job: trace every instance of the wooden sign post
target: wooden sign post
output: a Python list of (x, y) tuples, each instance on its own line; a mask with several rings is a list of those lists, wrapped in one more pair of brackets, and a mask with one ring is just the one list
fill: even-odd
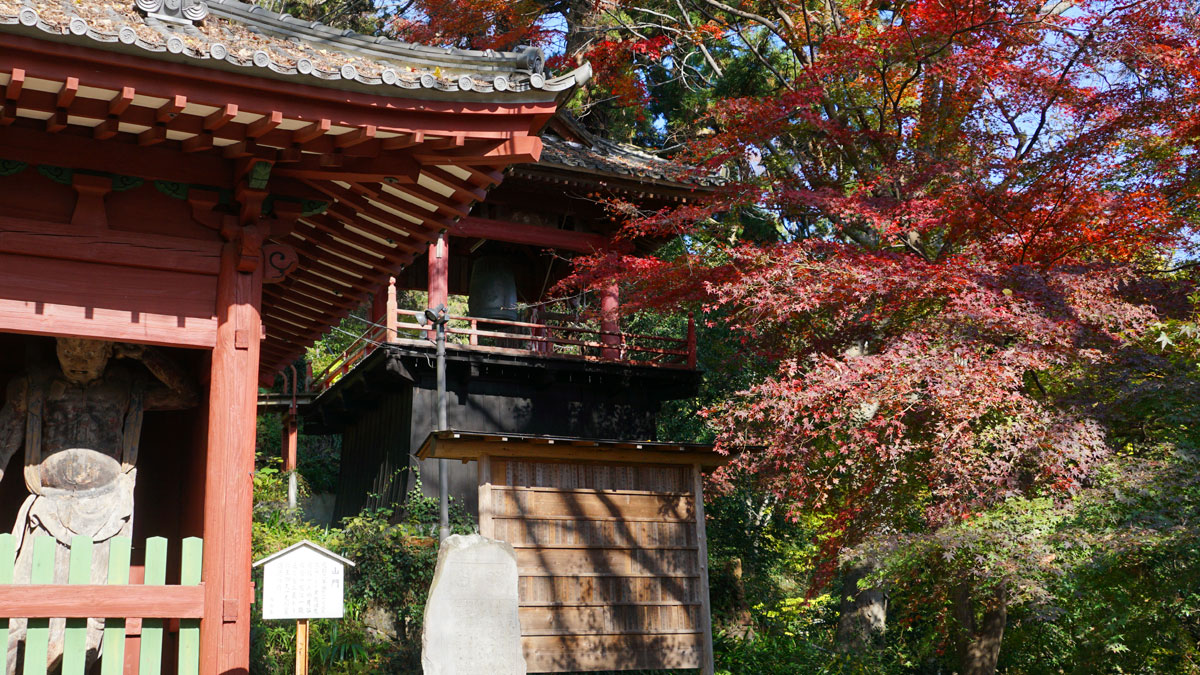
[(298, 619), (296, 633), (296, 662), (295, 671), (296, 675), (308, 675), (308, 667), (309, 663), (308, 652), (308, 639), (309, 619)]
[(263, 594), (263, 618), (267, 620), (282, 619), (293, 619), (297, 620), (296, 639), (296, 675), (308, 675), (308, 646), (309, 620), (315, 618), (342, 618), (344, 614), (344, 571), (346, 566), (354, 566), (353, 562), (307, 540), (303, 540), (253, 564), (264, 567)]

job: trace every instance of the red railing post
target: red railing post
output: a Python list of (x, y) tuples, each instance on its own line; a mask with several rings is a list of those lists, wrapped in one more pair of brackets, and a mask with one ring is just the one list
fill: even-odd
[(697, 347), (695, 329), (695, 322), (694, 313), (689, 312), (688, 318), (687, 341), (687, 365), (689, 369), (695, 369), (697, 364)]
[(395, 277), (389, 277), (387, 289), (385, 316), (385, 342), (391, 343), (397, 341), (398, 306), (397, 295), (395, 285)]

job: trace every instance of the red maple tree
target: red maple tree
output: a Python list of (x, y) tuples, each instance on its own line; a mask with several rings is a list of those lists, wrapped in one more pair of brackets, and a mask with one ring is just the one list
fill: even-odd
[[(614, 204), (626, 238), (681, 236), (688, 251), (670, 259), (605, 252), (580, 260), (569, 285), (597, 288), (619, 280), (625, 310), (696, 304), (741, 342), (746, 354), (777, 365), (769, 375), (706, 412), (722, 449), (740, 454), (715, 482), (748, 473), (798, 513), (821, 513), (829, 572), (840, 549), (882, 531), (950, 526), (1013, 497), (1067, 495), (1087, 482), (1091, 469), (1111, 451), (1092, 409), (1062, 394), (1081, 373), (1115, 363), (1167, 310), (1137, 288), (1187, 245), (1197, 203), (1197, 140), (1200, 136), (1200, 31), (1193, 5), (1177, 0), (819, 0), (692, 0), (583, 2), (614, 20), (558, 60), (565, 66), (592, 56), (600, 67), (596, 86), (616, 102), (654, 108), (685, 147), (678, 160), (703, 172), (733, 169), (722, 187), (695, 204), (642, 214), (631, 204)], [(471, 0), (468, 15), (508, 14), (482, 35), (452, 23), (449, 4), (422, 0), (434, 35), (467, 34), (475, 47), (511, 42), (518, 12), (544, 17), (520, 2), (504, 8)], [(679, 84), (708, 93), (694, 109), (676, 110), (653, 97)], [(995, 670), (995, 650), (963, 672)], [(749, 236), (749, 221), (769, 222), (775, 234)]]
[[(740, 454), (728, 472), (749, 471), (796, 510), (829, 513), (825, 542), (831, 555), (843, 545), (918, 517), (930, 528), (952, 523), (1012, 496), (1067, 493), (1079, 487), (1108, 446), (1090, 411), (1065, 404), (1048, 383), (1112, 358), (1160, 313), (1128, 290), (1132, 282), (1183, 244), (1196, 201), (1195, 165), (1200, 28), (1184, 3), (1171, 1), (1046, 3), (1039, 0), (820, 3), (807, 9), (774, 2), (694, 0), (727, 28), (723, 39), (754, 52), (747, 31), (769, 32), (753, 55), (778, 74), (773, 94), (714, 99), (703, 122), (708, 133), (690, 140), (686, 160), (706, 171), (740, 165), (740, 172), (705, 203), (628, 218), (625, 237), (683, 235), (690, 252), (670, 260), (603, 254), (584, 260), (573, 282), (586, 286), (619, 277), (629, 309), (696, 301), (741, 339), (746, 351), (779, 363), (771, 376), (707, 412), (722, 449), (762, 448)], [(751, 211), (776, 223), (783, 235), (766, 244), (741, 238), (742, 215)], [(761, 176), (741, 160), (748, 149), (763, 155)], [(784, 60), (795, 74), (777, 70)]]
[(387, 29), (396, 38), (416, 43), (479, 50), (511, 50), (522, 44), (541, 45), (549, 43), (560, 33), (545, 22), (546, 6), (534, 0), (414, 0), (405, 4), (402, 10), (390, 16)]

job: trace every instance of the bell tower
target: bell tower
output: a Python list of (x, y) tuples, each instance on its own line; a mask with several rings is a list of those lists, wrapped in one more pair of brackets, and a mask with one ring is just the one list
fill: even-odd
[[(447, 494), (474, 516), (480, 534), (509, 542), (517, 552), (523, 649), (530, 672), (697, 667), (712, 673), (701, 472), (724, 461), (708, 447), (674, 443), (657, 436), (662, 402), (695, 396), (700, 383), (693, 319), (680, 314), (636, 322), (622, 315), (620, 289), (615, 285), (584, 293), (563, 293), (556, 285), (571, 272), (571, 258), (617, 248), (616, 226), (602, 202), (613, 197), (653, 210), (692, 199), (712, 182), (682, 175), (669, 164), (633, 148), (589, 136), (566, 116), (552, 120), (540, 163), (517, 166), (479, 205), (447, 227), (413, 264), (378, 291), (362, 338), (315, 379), (319, 393), (306, 412), (307, 432), (341, 434), (342, 452), (334, 518), (354, 515), (364, 508), (400, 508), (417, 483), (429, 498)], [(414, 319), (428, 314), (445, 320), (444, 399), (440, 394), (436, 331)], [(618, 245), (649, 253), (667, 242), (643, 240)], [(447, 425), (438, 424), (439, 400), (444, 401)]]

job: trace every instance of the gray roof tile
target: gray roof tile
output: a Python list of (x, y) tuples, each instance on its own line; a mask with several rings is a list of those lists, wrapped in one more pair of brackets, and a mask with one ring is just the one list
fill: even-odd
[(248, 70), (250, 74), (276, 78), (294, 78), (320, 86), (366, 90), (383, 95), (414, 96), (413, 90), (425, 90), (419, 95), (468, 100), (503, 98), (525, 99), (524, 93), (538, 89), (552, 95), (585, 82), (591, 71), (588, 65), (558, 77), (544, 75), (544, 54), (534, 47), (508, 52), (444, 49), (353, 33), (279, 14), (236, 0), (209, 0), (207, 17), (193, 23), (162, 20), (135, 7), (135, 0), (0, 0), (0, 32), (22, 33), (36, 37), (123, 51), (133, 48), (155, 58), (167, 58), (225, 70)]
[(544, 147), (539, 165), (557, 165), (641, 181), (654, 181), (692, 187), (711, 187), (721, 184), (722, 180), (720, 176), (698, 173), (694, 168), (681, 165), (648, 153), (644, 148), (595, 137), (583, 137), (581, 142), (569, 141), (547, 133), (542, 136)]

